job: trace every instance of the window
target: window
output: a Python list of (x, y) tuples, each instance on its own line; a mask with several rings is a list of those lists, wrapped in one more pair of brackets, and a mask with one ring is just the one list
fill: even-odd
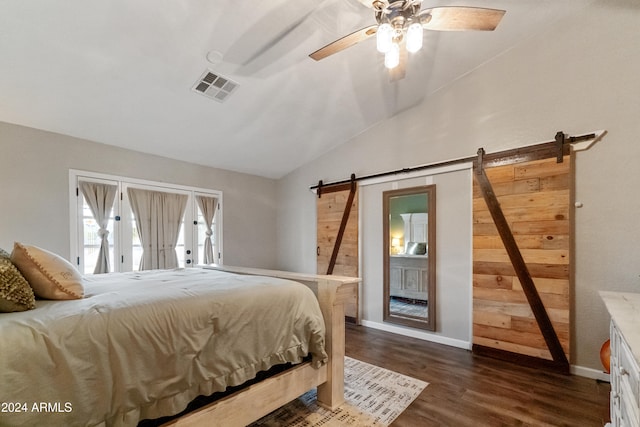
[[(175, 250), (180, 267), (190, 267), (203, 262), (207, 235), (207, 226), (205, 217), (197, 201), (198, 196), (215, 200), (215, 212), (212, 220), (210, 237), (213, 253), (213, 262), (222, 263), (222, 192), (214, 190), (140, 180), (80, 171), (70, 170), (71, 240), (71, 259), (76, 260), (78, 270), (84, 274), (103, 272), (137, 271), (140, 267), (143, 250), (135, 219), (127, 192), (127, 188), (134, 188), (187, 195), (187, 202), (181, 225)], [(115, 187), (116, 194), (111, 207), (103, 208), (106, 212), (102, 221), (107, 227), (101, 227), (84, 192), (83, 183), (91, 183), (98, 186)], [(96, 266), (99, 262), (101, 244), (106, 234), (107, 243), (104, 257), (108, 258), (108, 268), (104, 267), (104, 271), (96, 271)]]

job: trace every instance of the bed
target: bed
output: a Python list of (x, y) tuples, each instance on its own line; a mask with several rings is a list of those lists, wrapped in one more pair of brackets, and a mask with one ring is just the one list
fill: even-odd
[(173, 426), (242, 426), (258, 419), (318, 385), (318, 403), (333, 409), (343, 402), (344, 304), (351, 296), (359, 279), (218, 266), (198, 268), (89, 276), (85, 280), (84, 298), (64, 301), (38, 300), (36, 310), (0, 314), (0, 336), (2, 340), (0, 400), (0, 425), (59, 425), (136, 426), (140, 420), (179, 414), (193, 398), (242, 384), (274, 365), (293, 363), (292, 368), (169, 422)]

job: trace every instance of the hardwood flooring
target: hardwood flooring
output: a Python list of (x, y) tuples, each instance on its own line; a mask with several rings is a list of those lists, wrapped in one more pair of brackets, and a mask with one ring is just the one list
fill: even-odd
[(466, 426), (574, 426), (579, 427), (602, 426), (609, 421), (609, 384), (577, 376), (570, 376), (524, 367), (494, 359), (474, 355), (469, 351), (389, 333), (361, 326), (346, 324), (346, 354), (351, 357), (429, 382), (429, 386), (420, 395), (393, 423), (391, 427)]

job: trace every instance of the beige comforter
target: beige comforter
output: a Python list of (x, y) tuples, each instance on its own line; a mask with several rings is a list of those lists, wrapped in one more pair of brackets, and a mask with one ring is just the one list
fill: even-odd
[(253, 378), (257, 372), (285, 362), (297, 363), (310, 352), (316, 365), (325, 362), (323, 317), (313, 292), (299, 283), (280, 279), (237, 275), (213, 270), (185, 269), (180, 270), (98, 275), (87, 278), (84, 300), (37, 301), (37, 308), (33, 311), (0, 314), (0, 406), (0, 425), (23, 426), (48, 425), (72, 426), (76, 425), (135, 426), (139, 420), (178, 413), (196, 396), (210, 394)]

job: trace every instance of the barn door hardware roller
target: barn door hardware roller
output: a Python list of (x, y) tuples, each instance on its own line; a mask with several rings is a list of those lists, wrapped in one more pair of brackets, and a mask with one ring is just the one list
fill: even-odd
[(584, 135), (567, 137), (562, 131), (558, 131), (555, 136), (556, 156), (557, 163), (563, 163), (564, 148), (565, 144), (571, 144), (594, 139), (596, 138), (596, 133), (592, 133)]

